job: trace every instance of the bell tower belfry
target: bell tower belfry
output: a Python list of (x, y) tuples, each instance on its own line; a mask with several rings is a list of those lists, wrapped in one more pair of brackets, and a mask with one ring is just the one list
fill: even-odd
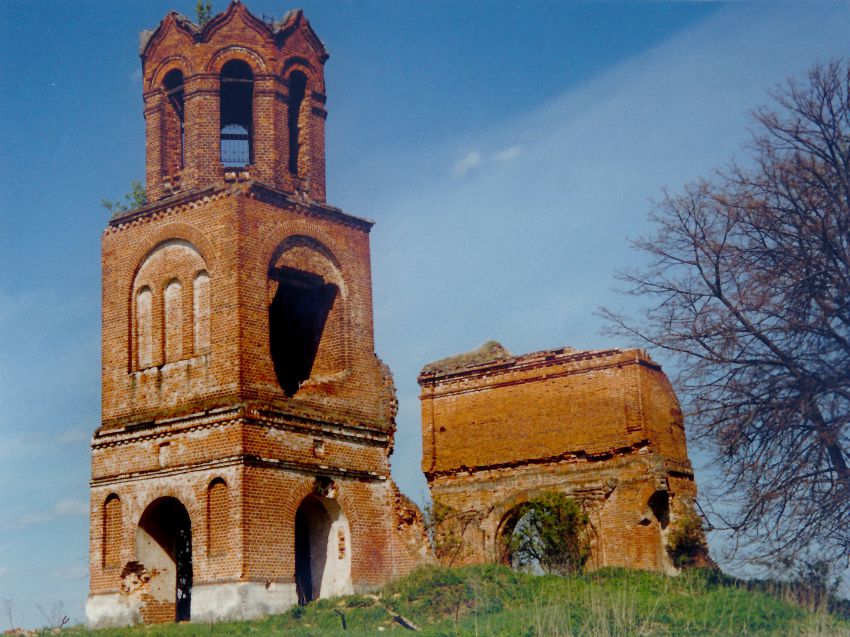
[(103, 234), (102, 422), (92, 438), (89, 623), (94, 627), (168, 621), (239, 619), (274, 613), (317, 598), (370, 589), (412, 569), (428, 552), (418, 511), (397, 489), (388, 475), (396, 405), (392, 375), (374, 353), (369, 236), (372, 222), (346, 213), (325, 203), (325, 49), (301, 11), (290, 12), (279, 23), (258, 19), (236, 0), (202, 27), (172, 11), (154, 31), (142, 33), (147, 205), (114, 215)]

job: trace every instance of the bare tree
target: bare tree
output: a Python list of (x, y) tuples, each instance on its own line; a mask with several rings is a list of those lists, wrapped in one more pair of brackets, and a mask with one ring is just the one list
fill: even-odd
[(666, 194), (652, 211), (657, 233), (634, 244), (651, 258), (644, 270), (621, 273), (629, 292), (649, 300), (641, 320), (634, 321), (604, 309), (618, 334), (632, 334), (673, 354), (678, 366), (677, 385), (689, 413), (689, 430), (715, 453), (722, 476), (723, 506), (714, 512), (735, 511), (712, 521), (733, 531), (735, 539), (751, 548), (751, 555), (769, 560), (815, 546), (827, 560), (850, 557), (850, 475), (848, 471), (850, 404), (850, 68), (838, 61), (814, 67), (803, 82), (790, 81), (772, 94), (774, 106), (756, 110), (750, 160), (686, 188), (681, 195)]
[(37, 603), (36, 602), (35, 606), (46, 622), (46, 627), (56, 629), (60, 629), (69, 623), (70, 619), (64, 612), (63, 604), (61, 601), (57, 601), (48, 609)]
[(14, 620), (14, 616), (15, 602), (14, 598), (3, 598), (0, 602), (0, 606), (2, 604), (3, 612), (7, 619), (9, 624), (9, 629), (10, 631), (15, 629)]

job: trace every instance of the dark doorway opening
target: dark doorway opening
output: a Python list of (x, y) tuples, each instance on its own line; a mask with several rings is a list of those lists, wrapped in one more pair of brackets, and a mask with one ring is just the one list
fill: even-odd
[(315, 497), (308, 497), (301, 504), (296, 512), (295, 521), (295, 570), (296, 590), (299, 604), (304, 605), (319, 598), (327, 559), (327, 549), (331, 520), (324, 506)]
[(282, 266), (273, 272), (272, 277), (278, 281), (278, 287), (269, 309), (270, 345), (271, 354), (278, 381), (287, 396), (294, 395), (304, 381), (310, 377), (327, 321), (338, 292), (337, 285), (326, 283), (321, 276)]
[(137, 559), (149, 573), (153, 599), (165, 607), (174, 603), (174, 621), (189, 621), (191, 612), (191, 592), (193, 583), (191, 521), (185, 508), (176, 498), (164, 497), (153, 502), (145, 511), (140, 520), (136, 538)]

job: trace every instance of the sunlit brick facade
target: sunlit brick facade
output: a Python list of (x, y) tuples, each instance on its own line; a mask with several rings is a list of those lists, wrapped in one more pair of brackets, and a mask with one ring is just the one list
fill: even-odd
[[(440, 556), (447, 564), (511, 561), (507, 541), (528, 500), (547, 491), (563, 492), (579, 501), (589, 517), (590, 568), (614, 566), (676, 572), (667, 548), (670, 529), (685, 516), (694, 516), (696, 486), (686, 447), (682, 413), (675, 395), (662, 369), (641, 350), (578, 351), (566, 348), (513, 356), (497, 346), (494, 357), (473, 353), (428, 365), (420, 375), (423, 439), (423, 467), (434, 501), (444, 508), (443, 532), (452, 538)], [(707, 553), (696, 557), (704, 564)]]
[(166, 621), (246, 618), (280, 611), (315, 598), (370, 589), (410, 570), (424, 558), (427, 550), (419, 512), (398, 491), (389, 476), (396, 402), (392, 376), (374, 352), (368, 222), (325, 204), (324, 125), (326, 115), (323, 67), (328, 54), (300, 10), (275, 23), (258, 19), (237, 1), (202, 27), (173, 12), (141, 39), (147, 148), (147, 205), (114, 215), (103, 234), (102, 423), (92, 440), (89, 624), (97, 626)]

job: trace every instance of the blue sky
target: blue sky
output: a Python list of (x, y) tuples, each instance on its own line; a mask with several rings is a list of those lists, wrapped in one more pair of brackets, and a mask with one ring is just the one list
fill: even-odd
[[(665, 185), (674, 190), (745, 152), (749, 109), (768, 100), (766, 90), (817, 61), (847, 54), (850, 5), (843, 3), (631, 3), (493, 2), (304, 2), (300, 4), (328, 49), (328, 202), (373, 220), (372, 249), (377, 350), (396, 375), (400, 404), (393, 472), (402, 489), (421, 503), (427, 488), (421, 474), (417, 372), (424, 363), (498, 339), (515, 354), (565, 345), (581, 348), (621, 345), (600, 334), (599, 305), (627, 305), (614, 291), (613, 271), (639, 263), (626, 238), (650, 232), (646, 213)], [(171, 7), (192, 16), (195, 2), (0, 1), (0, 120), (4, 123), (0, 157), (0, 485), (0, 599), (15, 598), (15, 624), (44, 624), (35, 602), (48, 609), (59, 600), (74, 621), (80, 621), (87, 588), (89, 437), (99, 422), (100, 235), (108, 216), (99, 199), (121, 197), (145, 171), (138, 32), (155, 26)], [(247, 3), (253, 13), (280, 16), (292, 6), (260, 0)], [(698, 482), (707, 484), (711, 475), (697, 455)]]

